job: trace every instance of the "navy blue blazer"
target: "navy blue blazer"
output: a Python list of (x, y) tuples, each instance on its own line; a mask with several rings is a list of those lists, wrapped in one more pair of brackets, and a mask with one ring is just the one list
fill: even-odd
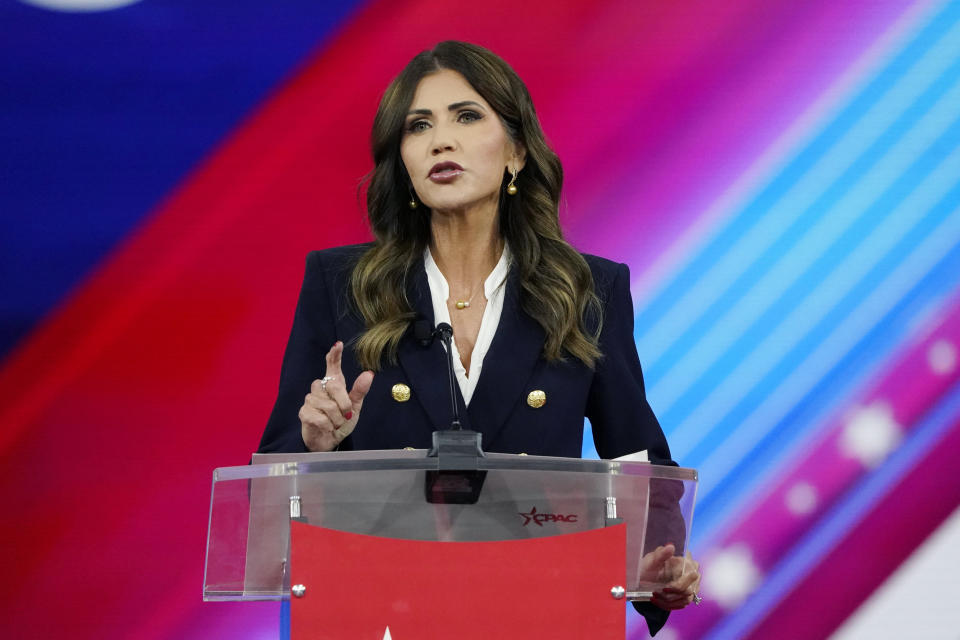
[[(457, 387), (462, 426), (481, 432), (484, 451), (570, 457), (581, 457), (584, 417), (590, 418), (598, 454), (607, 459), (647, 449), (651, 462), (673, 464), (665, 436), (646, 399), (641, 368), (633, 336), (634, 319), (627, 266), (585, 254), (604, 310), (599, 345), (603, 357), (592, 370), (571, 357), (562, 362), (548, 362), (541, 356), (546, 332), (520, 308), (520, 291), (515, 269), (508, 275), (502, 314), (470, 404), (465, 410)], [(337, 340), (344, 341), (342, 368), (349, 387), (362, 371), (350, 346), (364, 328), (364, 322), (349, 303), (351, 271), (369, 244), (314, 251), (307, 256), (306, 270), (281, 371), (278, 396), (258, 450), (262, 452), (305, 452), (298, 413), (312, 382), (325, 374), (325, 355)], [(438, 340), (425, 348), (414, 338), (412, 328), (399, 344), (398, 363), (377, 371), (353, 433), (341, 443), (340, 449), (431, 448), (433, 430), (449, 427), (451, 417), (446, 354)], [(412, 276), (407, 295), (419, 318), (434, 326), (433, 304), (422, 262)], [(646, 619), (650, 633), (656, 633), (665, 623), (669, 613), (649, 603), (635, 602), (634, 606)], [(411, 388), (410, 400), (401, 403), (393, 399), (392, 386), (402, 382)], [(538, 409), (527, 405), (528, 394), (536, 389), (545, 392), (546, 403)], [(668, 487), (666, 502), (675, 505), (678, 493)], [(681, 529), (665, 538), (683, 544)]]
[[(603, 355), (593, 371), (572, 357), (563, 362), (547, 362), (542, 356), (545, 334), (540, 326), (520, 309), (518, 280), (513, 270), (508, 276), (502, 315), (469, 406), (465, 410), (460, 396), (462, 426), (481, 432), (484, 451), (570, 457), (580, 457), (584, 416), (590, 419), (598, 454), (607, 459), (646, 449), (654, 462), (672, 464), (665, 437), (646, 399), (643, 378), (633, 336), (633, 312), (627, 266), (585, 254), (603, 309), (603, 322), (598, 345)], [(371, 245), (355, 245), (310, 253), (289, 341), (284, 356), (277, 399), (259, 447), (260, 452), (305, 452), (298, 413), (313, 380), (324, 376), (326, 353), (337, 340), (344, 341), (342, 368), (349, 387), (362, 371), (350, 346), (364, 328), (364, 322), (348, 303), (350, 274), (359, 257)], [(445, 351), (438, 340), (424, 348), (409, 331), (400, 343), (397, 364), (384, 366), (375, 376), (354, 431), (341, 445), (341, 449), (430, 448), (432, 431), (449, 426), (451, 413)], [(434, 325), (432, 301), (423, 265), (419, 265), (410, 282), (409, 298), (419, 318)], [(407, 402), (394, 401), (391, 390), (395, 383), (405, 383), (412, 391)], [(538, 409), (527, 405), (528, 394), (536, 389), (545, 392), (546, 403)]]

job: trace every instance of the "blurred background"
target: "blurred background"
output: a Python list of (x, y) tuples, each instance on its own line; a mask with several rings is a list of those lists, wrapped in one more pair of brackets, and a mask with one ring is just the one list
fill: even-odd
[[(701, 470), (693, 549), (703, 563), (703, 605), (674, 614), (659, 638), (957, 638), (960, 610), (954, 603), (960, 571), (960, 65), (960, 3), (899, 0), (545, 1), (462, 3), (410, 0), (242, 2), (171, 0), (0, 0), (0, 496), (2, 500), (2, 637), (141, 638), (275, 638), (278, 605), (200, 602), (211, 470), (248, 462), (269, 413), (307, 251), (368, 239), (360, 181), (371, 167), (367, 139), (380, 93), (411, 56), (443, 39), (464, 39), (487, 46), (510, 62), (526, 82), (567, 175), (561, 219), (574, 246), (631, 265), (638, 345), (650, 399), (680, 464)], [(642, 617), (627, 614), (628, 637), (647, 637)]]

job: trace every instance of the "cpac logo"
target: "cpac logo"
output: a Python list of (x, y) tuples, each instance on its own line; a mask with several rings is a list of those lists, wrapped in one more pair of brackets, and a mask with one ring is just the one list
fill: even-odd
[(519, 512), (524, 519), (523, 526), (527, 526), (530, 522), (534, 522), (538, 526), (542, 526), (546, 522), (552, 522), (577, 523), (577, 514), (571, 514), (567, 515), (547, 513), (538, 513), (536, 507), (533, 507), (529, 513)]

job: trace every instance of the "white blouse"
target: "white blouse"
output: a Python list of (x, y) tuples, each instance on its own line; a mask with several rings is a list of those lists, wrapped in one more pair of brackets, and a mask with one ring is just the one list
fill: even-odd
[[(483, 360), (491, 344), (497, 329), (502, 312), (505, 292), (505, 284), (511, 260), (508, 248), (505, 244), (502, 254), (497, 264), (484, 282), (484, 295), (487, 300), (476, 342), (471, 357), (469, 374), (464, 368), (456, 345), (456, 335), (454, 334), (452, 343), (454, 369), (465, 405), (469, 404), (481, 372)], [(449, 286), (427, 247), (424, 253), (425, 268), (433, 305), (435, 325), (445, 322), (452, 325), (447, 304), (449, 297)]]

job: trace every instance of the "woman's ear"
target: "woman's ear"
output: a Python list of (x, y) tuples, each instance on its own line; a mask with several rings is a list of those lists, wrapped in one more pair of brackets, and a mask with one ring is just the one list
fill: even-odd
[(514, 153), (508, 166), (508, 171), (511, 171), (515, 168), (519, 172), (524, 168), (526, 159), (526, 147), (519, 143), (515, 143), (514, 148)]

